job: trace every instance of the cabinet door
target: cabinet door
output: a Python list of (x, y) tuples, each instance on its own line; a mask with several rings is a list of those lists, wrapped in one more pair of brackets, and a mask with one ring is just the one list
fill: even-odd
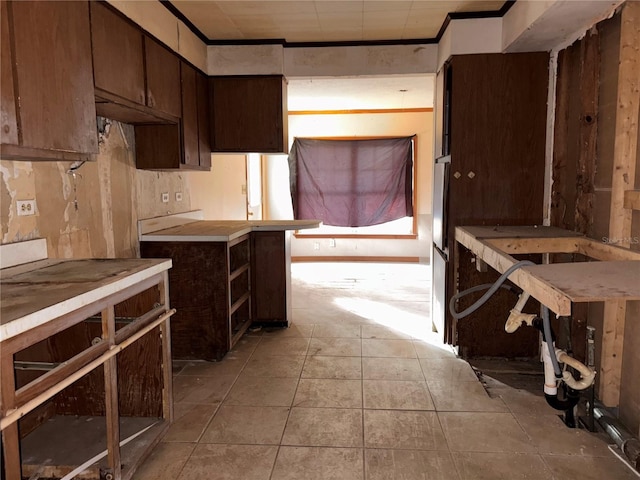
[(1, 23), (0, 30), (1, 38), (0, 90), (1, 94), (0, 101), (0, 119), (1, 123), (0, 128), (1, 142), (4, 144), (18, 144), (18, 133), (16, 111), (15, 93), (13, 79), (13, 72), (12, 59), (10, 45), (10, 39), (7, 2), (2, 1), (0, 5), (1, 11)]
[(208, 80), (206, 76), (198, 72), (196, 75), (198, 122), (199, 154), (199, 165), (202, 167), (211, 168), (211, 154), (210, 131), (209, 114), (210, 116)]
[(199, 166), (199, 161), (198, 117), (197, 100), (196, 72), (194, 68), (183, 62), (182, 67), (182, 118), (183, 134), (184, 164), (188, 165)]
[(253, 76), (243, 77), (231, 76), (229, 77), (213, 77), (211, 90), (212, 118), (211, 136), (213, 150), (224, 152), (286, 153), (286, 103), (285, 82), (283, 76)]
[(19, 114), (22, 147), (66, 152), (97, 153), (98, 149), (95, 119), (96, 114), (93, 88), (89, 6), (86, 2), (44, 2), (18, 1), (9, 3), (10, 13), (9, 19), (13, 21), (15, 78), (19, 94)]
[(142, 32), (102, 3), (91, 1), (91, 28), (94, 65), (94, 79), (96, 88), (121, 97), (141, 105), (145, 104), (143, 41)]
[(149, 37), (145, 35), (145, 49), (147, 92), (147, 106), (169, 114), (177, 118), (181, 117), (180, 74), (180, 59), (175, 55), (157, 42)]

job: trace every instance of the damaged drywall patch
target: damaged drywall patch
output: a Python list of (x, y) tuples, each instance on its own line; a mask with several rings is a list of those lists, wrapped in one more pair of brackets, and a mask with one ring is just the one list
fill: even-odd
[(2, 178), (3, 193), (1, 198), (2, 204), (2, 243), (11, 243), (40, 237), (37, 222), (40, 207), (36, 204), (36, 215), (17, 217), (16, 202), (20, 200), (27, 200), (36, 199), (35, 177), (31, 162), (15, 162), (2, 160), (0, 164), (0, 171)]

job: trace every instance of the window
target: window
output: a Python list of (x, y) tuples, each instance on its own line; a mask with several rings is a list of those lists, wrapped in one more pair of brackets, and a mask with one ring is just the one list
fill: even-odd
[(289, 158), (292, 196), (295, 218), (319, 218), (324, 224), (321, 230), (308, 235), (317, 236), (320, 232), (329, 236), (365, 236), (376, 235), (415, 238), (415, 228), (413, 216), (414, 137), (362, 139), (295, 139)]

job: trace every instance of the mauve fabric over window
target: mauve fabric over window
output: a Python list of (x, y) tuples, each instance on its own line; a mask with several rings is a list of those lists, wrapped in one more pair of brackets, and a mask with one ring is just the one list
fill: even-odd
[(412, 137), (364, 140), (323, 140), (296, 138), (289, 153), (290, 185), (295, 219), (320, 219), (326, 225), (349, 227), (357, 227), (375, 225), (413, 215), (412, 194)]

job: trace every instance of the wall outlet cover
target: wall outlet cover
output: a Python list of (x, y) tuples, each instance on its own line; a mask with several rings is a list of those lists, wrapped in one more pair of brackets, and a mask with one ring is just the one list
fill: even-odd
[(168, 203), (169, 201), (169, 193), (167, 192), (163, 192), (161, 195), (161, 199), (162, 203)]
[(36, 203), (34, 199), (28, 200), (17, 200), (16, 204), (17, 212), (17, 216), (26, 216), (35, 215), (36, 211)]
[(178, 202), (182, 201), (183, 197), (182, 194), (182, 192), (176, 192), (175, 195), (175, 200)]

